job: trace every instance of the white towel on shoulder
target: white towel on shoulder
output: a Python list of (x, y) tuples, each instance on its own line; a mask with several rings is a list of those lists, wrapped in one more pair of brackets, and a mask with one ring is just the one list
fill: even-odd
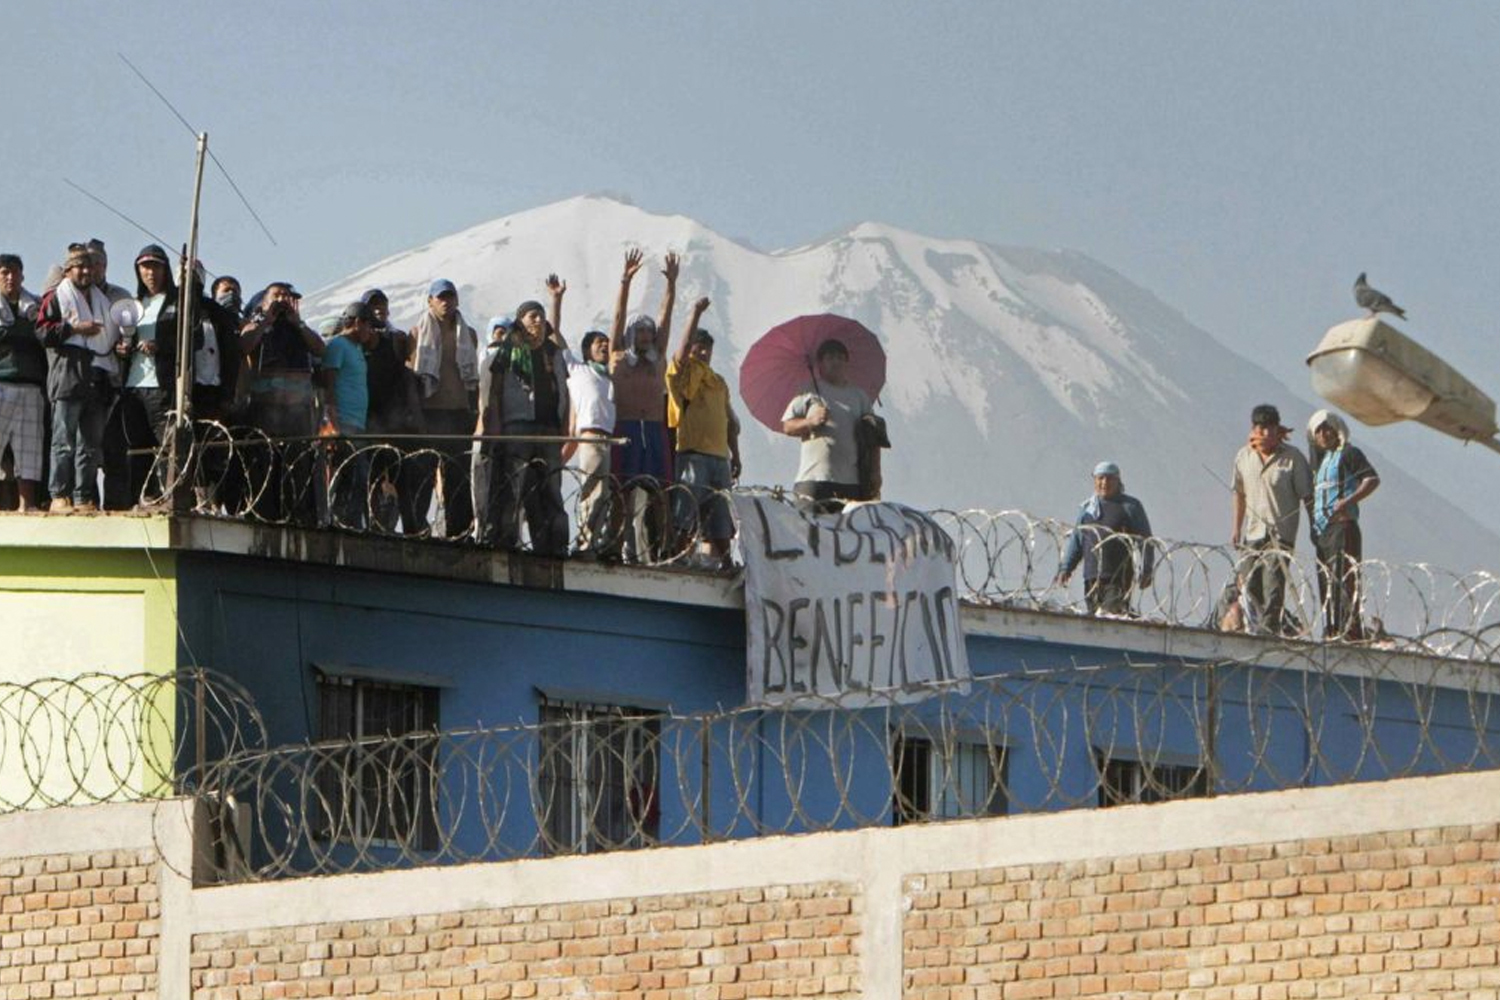
[[(433, 395), (437, 390), (442, 359), (442, 336), (441, 325), (429, 309), (414, 326), (410, 334), (416, 341), (414, 367), (424, 398)], [(456, 364), (461, 378), (468, 389), (476, 389), (478, 384), (478, 339), (476, 331), (464, 321), (461, 312), (455, 312), (456, 348)]]
[[(21, 289), (19, 295), (19, 317), (34, 321), (37, 315), (39, 303), (38, 299), (25, 289)], [(18, 318), (17, 313), (4, 296), (0, 294), (0, 326), (9, 326), (15, 323)]]
[(65, 343), (74, 346), (85, 347), (93, 351), (97, 358), (112, 358), (114, 346), (120, 337), (120, 328), (111, 314), (109, 298), (96, 286), (91, 286), (86, 291), (78, 289), (70, 279), (64, 279), (57, 287), (57, 298), (62, 318), (71, 325), (82, 323), (101, 323), (105, 329), (102, 337), (71, 336)]

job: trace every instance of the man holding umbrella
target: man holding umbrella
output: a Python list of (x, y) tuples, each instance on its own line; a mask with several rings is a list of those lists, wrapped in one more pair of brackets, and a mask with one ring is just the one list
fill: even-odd
[(751, 346), (740, 369), (740, 393), (751, 413), (769, 429), (801, 439), (801, 457), (793, 491), (803, 511), (839, 511), (845, 501), (878, 499), (880, 492), (879, 449), (889, 447), (883, 421), (874, 414), (872, 401), (878, 399), (886, 378), (886, 355), (875, 334), (855, 320), (831, 314), (799, 316), (775, 326)]
[(811, 387), (790, 401), (782, 416), (781, 431), (802, 441), (799, 467), (794, 488), (799, 507), (819, 513), (840, 511), (845, 501), (867, 499), (860, 482), (856, 429), (861, 421), (873, 415), (871, 400), (864, 390), (848, 381), (849, 350), (841, 340), (830, 338), (820, 342), (815, 357), (816, 376)]

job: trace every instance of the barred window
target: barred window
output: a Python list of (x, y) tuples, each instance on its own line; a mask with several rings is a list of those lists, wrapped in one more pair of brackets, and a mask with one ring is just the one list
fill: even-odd
[(539, 822), (548, 854), (565, 854), (650, 846), (659, 838), (660, 716), (652, 711), (633, 707), (551, 701), (542, 703), (540, 714)]
[(311, 807), (322, 815), (315, 827), (328, 840), (344, 840), (420, 850), (437, 849), (436, 795), (438, 776), (437, 761), (438, 691), (433, 688), (324, 675), (318, 681), (320, 741), (334, 744), (317, 758), (316, 786), (320, 799)]
[(1206, 796), (1208, 792), (1207, 770), (1201, 764), (1154, 762), (1108, 756), (1104, 751), (1095, 751), (1095, 758), (1100, 780), (1098, 805), (1104, 807), (1135, 803), (1149, 803)]
[(1006, 786), (1007, 751), (1005, 747), (979, 742), (954, 741), (938, 744), (927, 738), (898, 732), (893, 734), (891, 758), (893, 773), (893, 824), (900, 825), (936, 819), (1003, 815), (1007, 811)]

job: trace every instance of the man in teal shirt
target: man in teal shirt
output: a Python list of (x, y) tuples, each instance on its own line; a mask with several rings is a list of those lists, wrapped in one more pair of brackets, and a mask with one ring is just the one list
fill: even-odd
[[(320, 379), (323, 389), (323, 432), (332, 435), (359, 435), (365, 431), (369, 404), (366, 351), (374, 346), (376, 336), (373, 325), (374, 312), (366, 302), (355, 302), (346, 307), (340, 317), (338, 333), (330, 340), (321, 359)], [(369, 458), (356, 440), (333, 450), (329, 481), (331, 513), (337, 525), (360, 529), (367, 523), (368, 503)]]

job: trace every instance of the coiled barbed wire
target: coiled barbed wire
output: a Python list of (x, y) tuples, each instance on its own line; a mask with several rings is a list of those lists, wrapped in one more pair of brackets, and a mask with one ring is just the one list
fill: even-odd
[[(474, 464), (473, 456), (361, 439), (276, 440), (256, 430), (199, 420), (189, 441), (179, 444), (178, 475), (168, 482), (168, 446), (161, 448), (143, 500), (160, 504), (175, 496), (194, 512), (273, 524), (321, 526), (363, 533), (485, 542), (528, 553), (581, 556), (653, 566), (714, 566), (698, 556), (707, 523), (707, 507), (722, 500), (677, 483), (590, 477), (574, 468), (527, 467), (500, 477), (488, 492), (498, 506), (477, 505), (486, 522), (447, 523), (446, 511), (471, 507), (448, 496), (451, 483), (497, 475), (498, 462)], [(1245, 594), (1245, 580), (1258, 565), (1273, 564), (1285, 577), (1286, 613), (1274, 630), (1284, 637), (1363, 642), (1473, 660), (1500, 659), (1500, 576), (1489, 572), (1456, 573), (1436, 566), (1367, 559), (1357, 565), (1356, 630), (1327, 626), (1319, 591), (1317, 562), (1306, 554), (1255, 553), (1225, 545), (1105, 535), (1089, 544), (1124, 548), (1130, 584), (1126, 617), (1173, 626), (1230, 630), (1261, 627)], [(1073, 525), (1012, 510), (937, 510), (929, 513), (955, 542), (960, 592), (969, 603), (1079, 614), (1089, 611), (1077, 588), (1059, 582), (1058, 573)], [(559, 505), (568, 521), (566, 532), (547, 531), (540, 511)], [(1143, 578), (1147, 547), (1154, 557), (1154, 573)], [(434, 496), (426, 510), (414, 510), (413, 498)], [(789, 503), (780, 489), (750, 488)]]
[(172, 794), (179, 789), (178, 776), (209, 761), (266, 747), (265, 727), (247, 691), (232, 679), (203, 668), (158, 674), (86, 672), (70, 678), (41, 678), (26, 682), (0, 681), (0, 813), (65, 805), (138, 800)]
[(752, 707), (690, 714), (544, 703), (537, 723), (328, 742), (235, 754), (211, 764), (190, 782), (212, 807), (229, 862), (217, 877), (244, 880), (623, 849), (1238, 793), (1500, 767), (1500, 686), (1487, 668), (1344, 648), (1332, 659), (1297, 647), (1275, 669), (1234, 661), (1203, 664), (1125, 662), (993, 676), (807, 700), (796, 707)]

